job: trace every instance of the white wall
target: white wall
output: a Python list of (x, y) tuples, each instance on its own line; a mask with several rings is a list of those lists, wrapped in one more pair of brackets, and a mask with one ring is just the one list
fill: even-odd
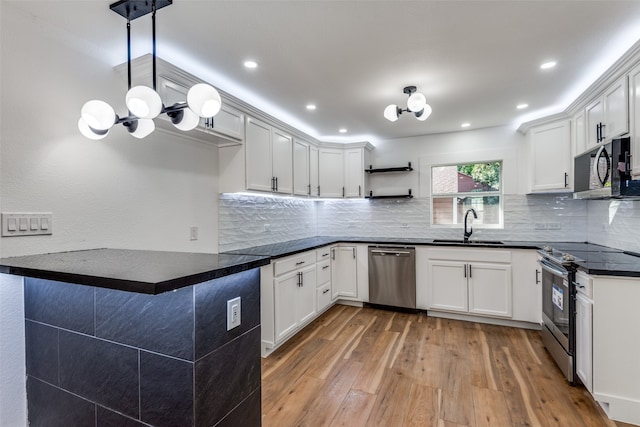
[[(4, 257), (69, 250), (105, 247), (205, 252), (217, 252), (217, 149), (203, 144), (180, 141), (174, 136), (157, 131), (142, 141), (131, 138), (120, 124), (102, 141), (88, 141), (76, 130), (80, 109), (85, 101), (96, 98), (109, 102), (119, 114), (125, 114), (124, 98), (127, 83), (101, 58), (111, 58), (114, 54), (100, 51), (100, 46), (87, 46), (83, 41), (70, 37), (64, 28), (55, 28), (47, 24), (46, 20), (25, 15), (10, 2), (2, 1), (0, 35), (1, 46), (0, 209), (4, 212), (53, 212), (53, 236), (0, 238), (0, 256)], [(24, 341), (21, 287), (3, 278), (0, 284), (0, 309), (2, 313), (0, 336), (2, 349), (15, 349), (13, 364), (6, 363), (4, 352), (0, 371), (0, 425), (25, 425), (24, 358), (18, 354), (24, 350)], [(199, 226), (199, 241), (189, 241), (189, 226)], [(4, 392), (16, 387), (23, 392)]]

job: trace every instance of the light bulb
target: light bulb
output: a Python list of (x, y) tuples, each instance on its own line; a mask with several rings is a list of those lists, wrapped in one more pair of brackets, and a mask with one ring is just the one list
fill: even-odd
[(386, 107), (383, 114), (386, 119), (392, 122), (394, 122), (398, 120), (398, 109), (397, 105), (393, 104), (391, 104)]
[(128, 91), (125, 99), (127, 107), (132, 114), (140, 118), (148, 119), (152, 119), (158, 116), (162, 110), (162, 102), (158, 93), (151, 88), (146, 86), (135, 86)]
[(425, 121), (431, 114), (432, 113), (432, 109), (429, 104), (425, 104), (422, 110), (423, 111), (416, 112), (415, 114), (417, 119), (421, 121)]
[(181, 117), (179, 121), (175, 122), (172, 117), (172, 122), (175, 127), (183, 131), (187, 131), (195, 129), (198, 125), (200, 121), (200, 117), (189, 108), (188, 107), (180, 110), (182, 112)]
[(110, 105), (103, 101), (97, 100), (91, 100), (86, 102), (81, 109), (81, 117), (85, 124), (95, 130), (107, 130), (112, 127), (116, 120), (116, 115), (114, 110)]
[(82, 135), (90, 139), (95, 140), (100, 140), (106, 137), (109, 131), (110, 130), (95, 130), (90, 127), (83, 118), (80, 118), (78, 122), (78, 127)]
[(412, 112), (417, 112), (423, 109), (426, 103), (426, 99), (424, 95), (417, 92), (413, 92), (407, 100), (407, 105), (408, 109)]
[(150, 134), (155, 130), (155, 122), (151, 119), (138, 119), (136, 128), (132, 132), (130, 129), (130, 135), (136, 138), (140, 139), (144, 138)]
[(203, 83), (199, 83), (190, 88), (187, 95), (187, 101), (189, 108), (199, 116), (202, 117), (213, 117), (220, 111), (221, 105), (221, 98), (217, 90), (213, 86)]

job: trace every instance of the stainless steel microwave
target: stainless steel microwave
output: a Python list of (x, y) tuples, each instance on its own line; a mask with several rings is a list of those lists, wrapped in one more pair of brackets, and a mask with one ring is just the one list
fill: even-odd
[(598, 147), (591, 151), (576, 157), (574, 161), (574, 199), (635, 198), (640, 198), (640, 180), (631, 180), (631, 166), (630, 137), (614, 139), (609, 143)]

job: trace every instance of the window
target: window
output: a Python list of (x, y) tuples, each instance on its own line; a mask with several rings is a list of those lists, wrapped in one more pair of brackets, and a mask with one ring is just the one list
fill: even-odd
[(483, 163), (469, 163), (465, 164), (432, 166), (432, 178), (431, 182), (432, 192), (432, 225), (454, 226), (463, 223), (465, 214), (468, 209), (473, 208), (479, 217), (473, 221), (474, 225), (490, 228), (502, 227), (502, 161)]

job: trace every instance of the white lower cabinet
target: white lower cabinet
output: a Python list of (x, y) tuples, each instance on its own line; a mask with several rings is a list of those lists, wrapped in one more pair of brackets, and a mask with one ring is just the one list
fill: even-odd
[(358, 298), (357, 265), (357, 250), (356, 246), (344, 246), (340, 245), (331, 248), (331, 274), (332, 300), (339, 297)]
[(511, 255), (509, 251), (486, 249), (445, 249), (429, 249), (427, 267), (428, 309), (472, 314), (477, 315), (508, 318), (512, 318), (512, 290)]
[(275, 322), (276, 342), (280, 341), (294, 332), (298, 327), (314, 317), (316, 313), (316, 266), (314, 265), (290, 272), (274, 279), (275, 294)]
[(579, 292), (576, 299), (576, 373), (584, 385), (589, 392), (593, 392), (593, 345), (592, 332), (593, 310), (593, 301)]

